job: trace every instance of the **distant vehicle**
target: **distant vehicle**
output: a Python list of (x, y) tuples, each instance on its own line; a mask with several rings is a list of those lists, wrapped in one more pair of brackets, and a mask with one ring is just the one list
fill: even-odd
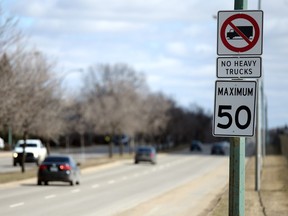
[[(44, 160), (47, 154), (47, 150), (46, 148), (41, 141), (42, 140), (36, 139), (27, 139), (26, 141), (25, 154), (26, 152), (25, 162), (34, 162), (38, 165)], [(16, 145), (13, 151), (13, 165), (16, 166), (18, 162), (20, 164), (22, 163), (23, 153), (24, 140), (19, 140), (16, 144)]]
[(126, 146), (128, 145), (130, 141), (130, 137), (127, 135), (116, 135), (113, 140), (115, 145), (119, 145), (122, 144)]
[(48, 182), (53, 181), (69, 182), (72, 187), (75, 184), (80, 184), (80, 170), (78, 166), (81, 165), (76, 163), (72, 157), (63, 155), (56, 155), (54, 156), (47, 156), (38, 169), (38, 177), (37, 184), (40, 185), (44, 182), (45, 185), (48, 185)]
[(190, 147), (190, 151), (202, 151), (202, 145), (201, 141), (197, 140), (193, 140), (191, 143)]
[(4, 149), (5, 145), (4, 146), (4, 141), (0, 136), (0, 149)]
[(230, 144), (228, 142), (224, 141), (223, 142), (215, 143), (212, 145), (211, 152), (212, 155), (228, 155), (230, 150)]
[(157, 160), (156, 158), (157, 156), (156, 149), (153, 147), (149, 146), (141, 146), (143, 147), (138, 147), (135, 154), (135, 164), (139, 164), (138, 163), (143, 161), (150, 162), (153, 164), (156, 164)]
[[(248, 39), (253, 36), (253, 27), (251, 26), (236, 26)], [(238, 38), (242, 38), (234, 29), (230, 29), (229, 33), (228, 31), (227, 33), (227, 37), (230, 39)]]

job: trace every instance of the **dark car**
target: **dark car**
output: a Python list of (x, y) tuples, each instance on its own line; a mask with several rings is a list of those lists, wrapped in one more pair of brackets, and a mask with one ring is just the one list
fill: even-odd
[(201, 142), (197, 140), (193, 140), (191, 143), (190, 147), (190, 151), (202, 151), (202, 143)]
[(218, 142), (220, 143), (216, 143), (212, 145), (211, 152), (212, 155), (224, 155), (229, 154), (229, 147), (230, 147), (228, 142)]
[(75, 184), (80, 184), (80, 170), (78, 166), (81, 165), (76, 163), (72, 157), (63, 155), (56, 155), (54, 156), (47, 156), (43, 162), (41, 164), (38, 169), (38, 179), (37, 183), (38, 185), (42, 185), (42, 181), (45, 185), (48, 185), (48, 182), (52, 181), (56, 181), (69, 182), (72, 187)]
[(151, 162), (152, 164), (156, 164), (156, 149), (153, 147), (143, 146), (145, 147), (141, 147), (137, 148), (135, 155), (135, 164), (137, 164), (142, 161)]
[(130, 142), (130, 138), (129, 136), (124, 134), (125, 135), (115, 135), (113, 139), (115, 145), (121, 145), (121, 144), (125, 146), (128, 146)]

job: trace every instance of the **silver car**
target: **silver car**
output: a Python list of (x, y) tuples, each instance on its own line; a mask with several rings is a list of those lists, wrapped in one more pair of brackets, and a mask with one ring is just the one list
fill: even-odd
[(143, 147), (138, 147), (135, 154), (135, 164), (138, 164), (140, 162), (151, 162), (152, 164), (156, 164), (156, 155), (157, 157), (156, 149), (154, 147), (148, 146), (141, 146)]

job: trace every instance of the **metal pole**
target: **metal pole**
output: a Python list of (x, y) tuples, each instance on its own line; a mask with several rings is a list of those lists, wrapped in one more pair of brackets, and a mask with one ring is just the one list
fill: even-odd
[(257, 118), (256, 137), (256, 146), (255, 165), (255, 191), (259, 191), (260, 189), (260, 184), (261, 166), (261, 147), (262, 135), (261, 131), (262, 127), (262, 114), (261, 116), (262, 110), (262, 103), (261, 105), (262, 95), (261, 91), (262, 87), (262, 83), (260, 79), (259, 82), (258, 86), (258, 90), (257, 111)]
[[(229, 216), (245, 216), (245, 137), (235, 137), (231, 139), (230, 155), (229, 182)], [(234, 0), (234, 10), (242, 10), (247, 9), (247, 0)]]
[(235, 137), (231, 139), (230, 157), (229, 180), (229, 216), (244, 216), (245, 214), (245, 138), (243, 137)]
[(13, 147), (12, 132), (12, 128), (10, 124), (8, 127), (8, 139), (9, 149), (12, 149)]
[[(261, 142), (263, 145), (263, 102), (262, 104), (264, 94), (263, 91), (263, 80), (261, 77), (259, 80), (258, 90), (257, 109), (257, 113), (256, 139), (256, 143), (255, 162), (255, 191), (259, 191), (260, 189), (261, 183), (260, 179), (261, 177), (262, 159), (261, 155), (263, 146), (262, 147)], [(261, 8), (261, 0), (258, 0), (258, 10), (262, 9)]]
[(235, 0), (234, 3), (234, 10), (246, 10), (247, 8), (247, 1), (249, 0)]

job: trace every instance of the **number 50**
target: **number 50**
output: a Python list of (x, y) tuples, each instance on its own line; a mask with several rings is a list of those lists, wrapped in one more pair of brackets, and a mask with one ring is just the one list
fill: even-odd
[[(237, 108), (235, 114), (235, 123), (238, 128), (243, 130), (244, 129), (248, 128), (251, 122), (251, 112), (249, 108), (247, 106), (243, 105)], [(228, 122), (225, 124), (218, 123), (217, 126), (218, 127), (223, 129), (227, 129), (232, 125), (233, 119), (233, 118), (229, 112), (232, 108), (232, 106), (230, 105), (219, 105), (218, 113), (218, 117), (223, 118), (221, 117), (226, 117), (228, 118)], [(247, 113), (247, 119), (245, 123), (243, 124), (240, 123), (240, 112), (242, 112), (242, 111)]]

